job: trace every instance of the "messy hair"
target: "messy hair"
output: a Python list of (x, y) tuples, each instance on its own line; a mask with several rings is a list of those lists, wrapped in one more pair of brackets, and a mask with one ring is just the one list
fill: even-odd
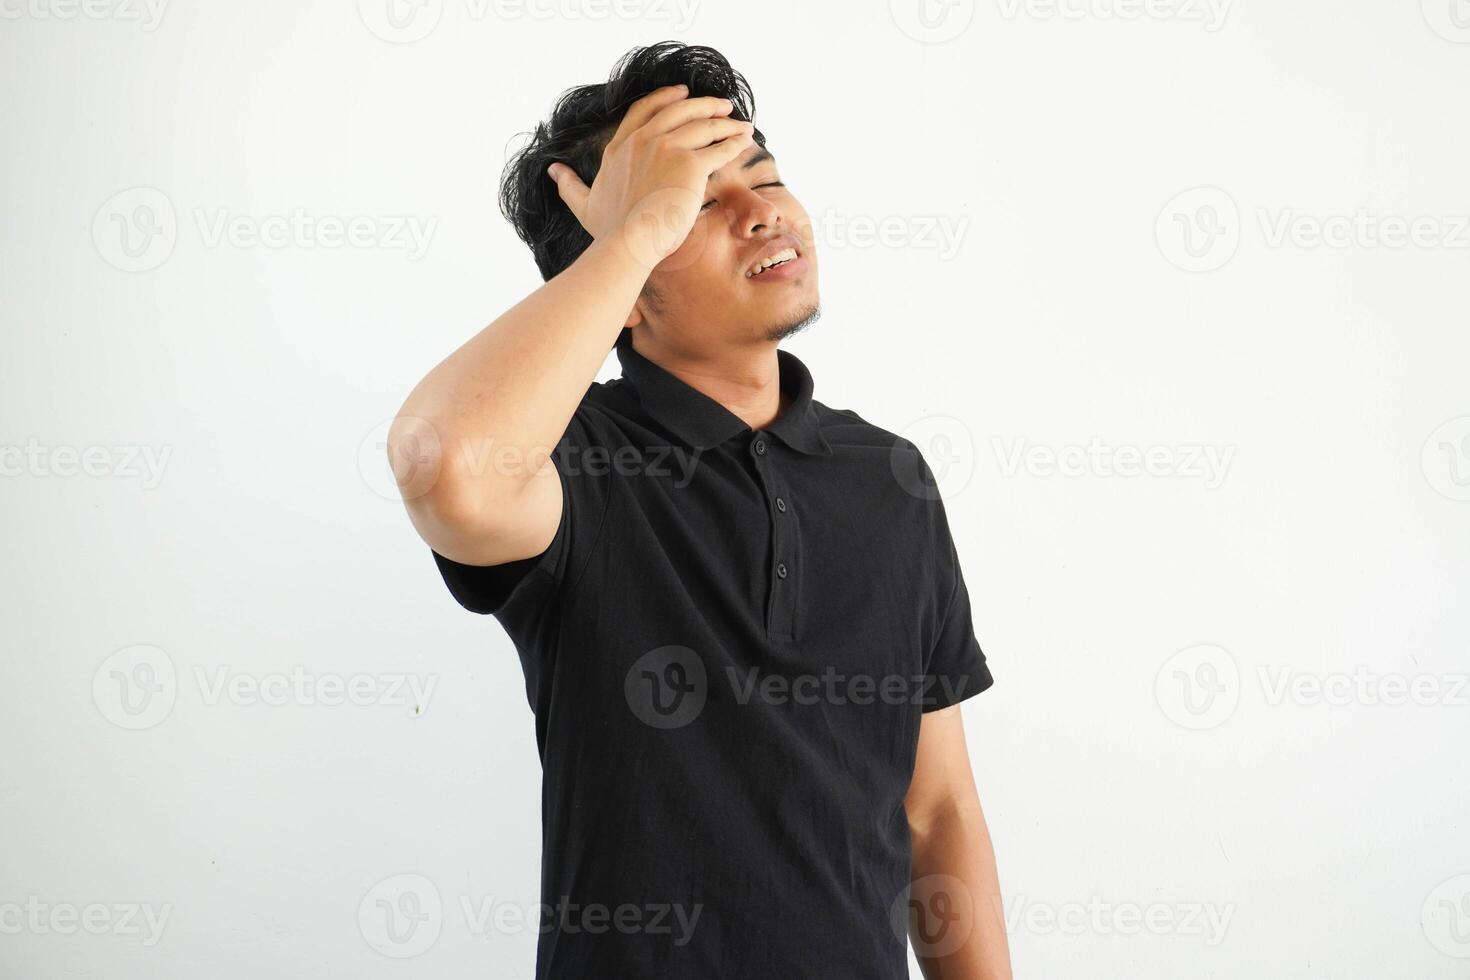
[[(746, 80), (715, 48), (666, 41), (631, 50), (616, 63), (607, 82), (576, 87), (562, 94), (548, 120), (538, 123), (528, 143), (511, 157), (502, 176), (499, 197), (501, 211), (530, 249), (543, 279), (549, 280), (573, 263), (593, 240), (561, 199), (555, 183), (546, 172), (550, 164), (558, 161), (570, 167), (586, 185), (591, 186), (601, 164), (602, 153), (631, 104), (660, 87), (687, 84), (689, 97), (726, 97), (733, 105), (729, 118), (754, 122), (754, 97)], [(764, 149), (766, 137), (756, 128), (753, 140)]]

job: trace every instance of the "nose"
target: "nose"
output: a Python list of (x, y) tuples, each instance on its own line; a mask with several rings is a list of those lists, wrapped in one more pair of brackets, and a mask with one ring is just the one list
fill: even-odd
[(736, 207), (732, 208), (730, 212), (737, 223), (736, 231), (743, 237), (753, 237), (770, 229), (780, 227), (781, 215), (779, 208), (764, 196), (754, 191), (746, 191)]

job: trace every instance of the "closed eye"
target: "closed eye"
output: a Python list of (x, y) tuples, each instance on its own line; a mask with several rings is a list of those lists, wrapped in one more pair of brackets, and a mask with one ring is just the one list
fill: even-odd
[[(777, 186), (782, 187), (786, 186), (783, 181), (777, 180), (755, 185), (754, 189), (759, 189), (767, 187), (773, 187)], [(716, 202), (713, 200), (704, 202), (700, 211), (706, 210)]]

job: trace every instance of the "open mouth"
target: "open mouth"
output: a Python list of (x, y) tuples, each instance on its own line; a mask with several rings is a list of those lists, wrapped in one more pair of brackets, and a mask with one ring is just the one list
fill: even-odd
[(764, 259), (745, 271), (746, 278), (757, 278), (771, 268), (775, 268), (797, 259), (799, 253), (793, 248), (788, 247)]

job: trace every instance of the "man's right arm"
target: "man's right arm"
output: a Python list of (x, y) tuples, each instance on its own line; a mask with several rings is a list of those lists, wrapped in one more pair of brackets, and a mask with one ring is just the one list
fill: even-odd
[(389, 432), (389, 454), (394, 463), (410, 462), (413, 476), (401, 487), (411, 521), (424, 541), (439, 554), (464, 564), (491, 565), (534, 556), (545, 550), (555, 536), (562, 508), (562, 488), (548, 457), (604, 360), (648, 273), (615, 242), (594, 243), (570, 266), (535, 291), (438, 364), (410, 393)]
[(697, 217), (708, 175), (743, 151), (751, 141), (750, 124), (722, 117), (731, 107), (724, 99), (688, 99), (680, 86), (658, 89), (631, 106), (608, 146), (591, 189), (565, 164), (554, 165), (559, 195), (594, 239), (580, 257), (442, 361), (412, 390), (389, 431), (388, 450), (413, 524), (424, 541), (442, 556), (468, 565), (494, 565), (535, 556), (551, 545), (562, 515), (562, 487), (549, 457), (630, 314), (651, 268), (681, 245)]

